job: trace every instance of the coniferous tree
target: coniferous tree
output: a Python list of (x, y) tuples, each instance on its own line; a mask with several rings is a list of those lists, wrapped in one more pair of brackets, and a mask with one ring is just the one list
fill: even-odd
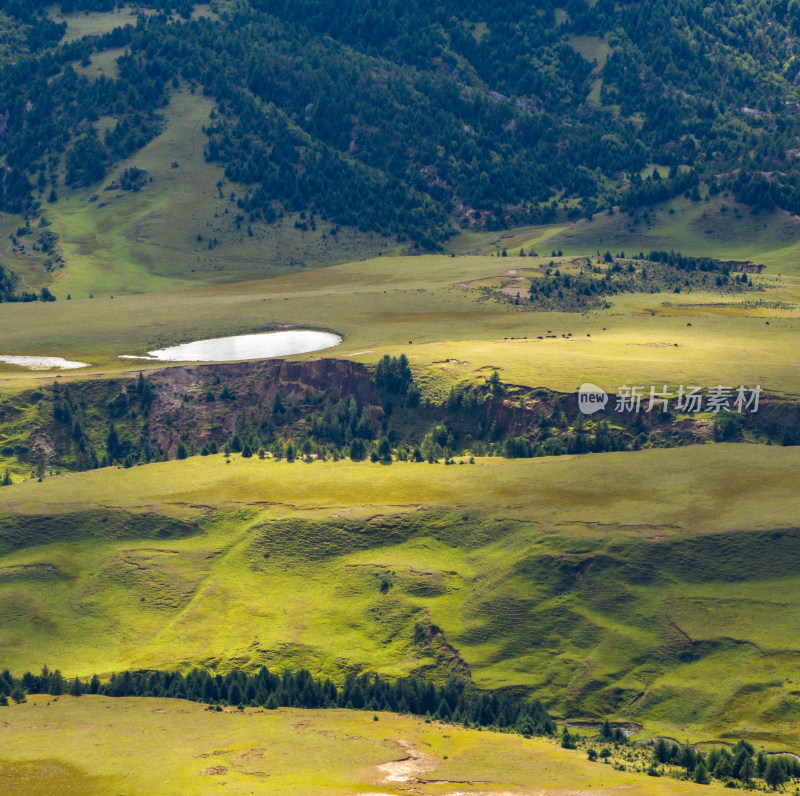
[(696, 764), (693, 774), (693, 782), (700, 784), (709, 784), (710, 781), (707, 768), (704, 763), (701, 761)]

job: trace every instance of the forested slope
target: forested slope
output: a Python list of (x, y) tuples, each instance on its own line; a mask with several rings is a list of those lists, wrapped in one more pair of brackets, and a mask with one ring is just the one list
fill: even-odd
[[(632, 209), (687, 192), (698, 199), (725, 186), (756, 208), (799, 208), (797, 152), (800, 7), (797, 2), (692, 2), (672, 0), (652, 4), (570, 1), (565, 4), (509, 2), (359, 2), (343, 8), (330, 0), (219, 2), (210, 16), (193, 16), (190, 4), (150, 0), (151, 13), (139, 15), (137, 25), (58, 44), (65, 28), (46, 16), (45, 3), (1, 3), (8, 44), (0, 77), (0, 137), (3, 143), (1, 210), (31, 214), (74, 186), (100, 184), (110, 165), (140, 149), (164, 124), (160, 113), (172, 92), (186, 89), (211, 95), (219, 106), (207, 126), (206, 158), (223, 163), (228, 178), (242, 186), (234, 198), (242, 218), (271, 220), (284, 211), (307, 211), (337, 223), (394, 236), (433, 248), (461, 226), (496, 227), (586, 215), (617, 205)], [(97, 53), (119, 50), (118, 75), (91, 78), (79, 72)], [(104, 12), (114, 8), (107, 0), (83, 0), (66, 8)]]

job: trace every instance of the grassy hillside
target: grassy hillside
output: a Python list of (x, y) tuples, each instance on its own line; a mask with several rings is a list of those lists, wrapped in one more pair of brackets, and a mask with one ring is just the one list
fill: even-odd
[[(346, 231), (339, 237), (329, 237), (331, 225), (323, 222), (313, 231), (295, 228), (296, 214), (271, 225), (245, 220), (233, 198), (241, 187), (226, 180), (222, 166), (204, 160), (205, 126), (215, 106), (211, 99), (185, 89), (174, 94), (164, 113), (164, 130), (133, 156), (122, 161), (109, 172), (101, 184), (64, 192), (64, 199), (46, 210), (54, 232), (58, 235), (67, 267), (55, 275), (54, 288), (61, 298), (150, 292), (209, 282), (235, 281), (360, 258), (389, 248), (386, 243)], [(125, 170), (136, 167), (147, 172), (146, 182), (138, 191), (109, 190)]]
[(596, 251), (625, 251), (629, 254), (653, 249), (681, 251), (727, 259), (750, 260), (766, 265), (770, 274), (798, 275), (797, 258), (794, 254), (800, 234), (800, 222), (797, 216), (781, 211), (752, 213), (749, 207), (736, 201), (732, 195), (723, 193), (704, 201), (694, 202), (682, 197), (632, 214), (618, 212), (613, 215), (599, 214), (591, 221), (578, 221), (539, 244), (534, 243), (535, 239), (521, 243), (527, 247), (536, 245), (547, 250), (562, 250), (569, 255)]
[(630, 213), (620, 209), (612, 214), (598, 213), (590, 220), (583, 219), (551, 225), (523, 227), (500, 231), (483, 232), (465, 231), (448, 242), (448, 249), (456, 253), (493, 254), (505, 249), (513, 256), (522, 248), (528, 253), (533, 251), (543, 256), (559, 250), (568, 255), (586, 255), (609, 250), (614, 254), (623, 251), (629, 255), (652, 250), (674, 250), (698, 256), (713, 256), (721, 259), (748, 260), (767, 266), (769, 275), (798, 275), (796, 251), (800, 234), (800, 222), (796, 216), (781, 210), (753, 212), (750, 207), (737, 201), (732, 194), (726, 192), (696, 202), (682, 196), (665, 202), (658, 202)]
[(791, 566), (800, 544), (792, 485), (797, 449), (722, 445), (687, 449), (521, 461), (480, 460), (475, 466), (274, 463), (216, 457), (61, 477), (4, 488), (0, 602), (7, 621), (0, 632), (0, 661), (16, 672), (47, 663), (73, 675), (132, 667), (300, 665), (340, 678), (349, 670), (375, 670), (393, 675), (424, 671), (439, 679), (452, 672), (467, 673), (479, 687), (520, 686), (542, 698), (558, 716), (598, 718), (607, 714), (676, 736), (696, 739), (746, 737), (781, 746), (798, 741), (792, 720), (797, 686), (790, 673), (797, 642), (794, 626), (796, 575)]
[(1, 710), (5, 727), (3, 752), (0, 758), (0, 795), (5, 796), (38, 796), (52, 793), (55, 786), (63, 796), (86, 794), (125, 796), (220, 793), (244, 794), (270, 792), (339, 796), (356, 793), (368, 796), (413, 792), (430, 796), (460, 793), (542, 793), (542, 787), (554, 796), (588, 790), (601, 794), (661, 794), (723, 793), (721, 786), (698, 786), (665, 778), (656, 779), (587, 761), (584, 753), (562, 750), (551, 741), (444, 726), (381, 712), (377, 723), (370, 713), (340, 710), (319, 712), (299, 710), (206, 712), (200, 705), (172, 700), (61, 697), (55, 702), (35, 697), (25, 704)]

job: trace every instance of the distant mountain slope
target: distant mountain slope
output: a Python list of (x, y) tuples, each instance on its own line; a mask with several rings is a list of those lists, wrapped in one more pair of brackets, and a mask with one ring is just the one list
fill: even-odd
[[(565, 4), (442, 0), (432, 3), (366, 0), (343, 7), (329, 0), (240, 0), (212, 5), (217, 15), (193, 18), (189, 4), (150, 0), (157, 13), (139, 16), (138, 24), (53, 47), (63, 29), (45, 16), (45, 4), (0, 3), (4, 22), (16, 34), (16, 54), (0, 70), (0, 136), (4, 147), (0, 210), (29, 213), (73, 186), (100, 184), (110, 164), (138, 150), (161, 129), (160, 111), (173, 91), (187, 85), (214, 97), (219, 107), (208, 127), (207, 159), (223, 163), (228, 178), (244, 186), (235, 198), (243, 218), (272, 220), (285, 211), (305, 211), (340, 224), (397, 237), (433, 249), (460, 227), (496, 227), (586, 215), (617, 204), (632, 209), (684, 193), (698, 199), (725, 186), (754, 208), (800, 210), (800, 169), (797, 164), (800, 5), (752, 0), (736, 5), (669, 0), (655, 4), (569, 1)], [(91, 79), (75, 69), (102, 51), (119, 50), (119, 76)], [(107, 0), (85, 0), (70, 5), (89, 12), (114, 9)]]

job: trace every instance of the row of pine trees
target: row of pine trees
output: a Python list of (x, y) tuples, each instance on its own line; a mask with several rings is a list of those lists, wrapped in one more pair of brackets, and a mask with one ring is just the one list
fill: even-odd
[(530, 735), (555, 733), (555, 724), (539, 701), (532, 702), (518, 695), (478, 691), (461, 679), (452, 677), (441, 687), (416, 676), (389, 680), (375, 674), (349, 675), (340, 687), (330, 680), (315, 677), (306, 670), (273, 672), (264, 666), (252, 674), (235, 669), (223, 675), (194, 668), (185, 675), (178, 671), (125, 671), (114, 674), (104, 683), (95, 674), (87, 681), (77, 677), (67, 681), (59, 671), (44, 667), (38, 676), (29, 672), (17, 679), (7, 670), (0, 674), (0, 705), (7, 705), (9, 701), (23, 702), (28, 694), (71, 695), (97, 694), (113, 697), (152, 697), (185, 699), (206, 704), (220, 710), (222, 706), (275, 708), (284, 707), (319, 709), (341, 708), (374, 711), (385, 711), (431, 717), (468, 726), (489, 727)]

